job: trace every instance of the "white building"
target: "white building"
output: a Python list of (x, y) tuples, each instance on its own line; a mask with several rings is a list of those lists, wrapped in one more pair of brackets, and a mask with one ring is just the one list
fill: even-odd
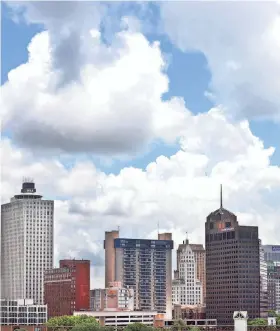
[(45, 324), (47, 321), (47, 305), (35, 305), (32, 299), (24, 300), (26, 299), (10, 300), (0, 299), (0, 325), (36, 325)]
[(101, 311), (97, 312), (91, 311), (81, 311), (77, 312), (74, 312), (74, 316), (81, 315), (85, 315), (95, 317), (102, 327), (103, 326), (124, 327), (132, 323), (141, 323), (147, 325), (153, 326), (157, 313), (153, 311)]
[(21, 193), (12, 197), (11, 202), (1, 205), (1, 297), (11, 300), (15, 300), (19, 298), (29, 299), (33, 299), (36, 304), (44, 304), (44, 299), (43, 293), (44, 289), (44, 270), (53, 268), (53, 233), (54, 201), (50, 200), (42, 200), (42, 196), (36, 193), (35, 185), (31, 180), (23, 182)]
[(174, 274), (175, 278), (172, 283), (172, 304), (189, 305), (201, 305), (203, 302), (203, 292), (202, 285), (198, 278), (197, 271), (195, 256), (194, 252), (192, 250), (188, 240), (182, 243), (184, 244), (180, 244), (177, 253), (177, 269)]

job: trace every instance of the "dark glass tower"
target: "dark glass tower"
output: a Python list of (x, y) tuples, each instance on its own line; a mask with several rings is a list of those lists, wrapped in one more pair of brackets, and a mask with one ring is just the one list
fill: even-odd
[(208, 215), (205, 224), (206, 256), (206, 310), (207, 318), (216, 318), (219, 325), (226, 325), (233, 324), (233, 312), (239, 310), (247, 311), (250, 318), (256, 318), (260, 316), (260, 256), (258, 232), (258, 227), (252, 226), (239, 226), (236, 215), (231, 212), (223, 208), (222, 193), (222, 187), (221, 185), (220, 208)]

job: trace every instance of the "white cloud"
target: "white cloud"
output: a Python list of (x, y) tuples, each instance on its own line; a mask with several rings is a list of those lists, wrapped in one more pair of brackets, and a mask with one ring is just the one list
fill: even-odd
[[(85, 162), (78, 162), (69, 170), (54, 158), (35, 160), (30, 152), (14, 147), (6, 138), (2, 142), (2, 179), (3, 187), (2, 196), (5, 201), (13, 194), (18, 192), (22, 176), (33, 174), (39, 191), (48, 197), (56, 196), (55, 209), (55, 241), (57, 258), (66, 256), (89, 257), (96, 266), (100, 283), (102, 281), (103, 263), (103, 245), (104, 231), (114, 229), (119, 225), (122, 236), (139, 237), (151, 237), (152, 234), (156, 234), (158, 221), (161, 230), (174, 232), (176, 244), (184, 238), (186, 230), (191, 240), (204, 243), (204, 224), (207, 214), (219, 206), (219, 184), (224, 183), (224, 205), (238, 215), (240, 224), (258, 225), (260, 229), (260, 236), (265, 243), (279, 243), (278, 224), (279, 206), (276, 199), (280, 189), (280, 168), (270, 164), (270, 159), (273, 149), (265, 149), (261, 141), (252, 134), (247, 122), (233, 123), (229, 122), (221, 109), (213, 109), (206, 114), (190, 115), (188, 122), (194, 127), (193, 131), (187, 130), (182, 143), (182, 149), (169, 158), (161, 156), (147, 166), (145, 170), (124, 167), (118, 175), (106, 174), (95, 168), (93, 164)], [(186, 142), (188, 138), (199, 142), (205, 140), (205, 144), (193, 144), (190, 149)], [(209, 130), (204, 130), (206, 118)], [(67, 194), (68, 200), (60, 198)], [(223, 122), (223, 130), (219, 129)]]
[(169, 142), (174, 142), (177, 136), (181, 133), (185, 123), (187, 114), (182, 101), (174, 99), (163, 103), (160, 96), (168, 90), (168, 79), (164, 72), (165, 64), (158, 43), (150, 44), (142, 34), (135, 32), (124, 31), (117, 34), (113, 44), (109, 47), (102, 44), (99, 34), (92, 31), (92, 38), (88, 41), (91, 48), (91, 61), (80, 68), (80, 81), (70, 82), (64, 87), (56, 88), (60, 75), (53, 67), (48, 32), (43, 32), (35, 36), (29, 46), (29, 61), (13, 70), (9, 73), (8, 80), (2, 88), (2, 106), (4, 129), (12, 130), (13, 138), (20, 144), (37, 149), (45, 148), (62, 150), (68, 152), (93, 152), (114, 155), (125, 153), (135, 154), (154, 139), (162, 139)]
[(226, 106), (231, 113), (251, 118), (265, 117), (280, 120), (280, 42), (279, 38), (280, 30), (280, 7), (278, 2), (222, 2), (161, 2), (161, 9), (162, 22), (165, 30), (173, 42), (182, 50), (187, 52), (192, 51), (202, 52), (206, 57), (212, 76), (210, 87), (217, 101)]

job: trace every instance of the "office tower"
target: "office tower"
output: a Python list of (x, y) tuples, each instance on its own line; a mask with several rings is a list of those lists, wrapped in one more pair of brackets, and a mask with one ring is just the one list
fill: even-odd
[(60, 264), (59, 268), (50, 269), (45, 271), (44, 283), (45, 291), (45, 302), (48, 306), (48, 316), (51, 317), (67, 315), (72, 315), (74, 311), (86, 310), (90, 309), (90, 260), (77, 260), (60, 260)]
[(14, 196), (9, 203), (3, 204), (1, 210), (1, 297), (9, 300), (26, 299), (33, 299), (35, 304), (43, 304), (44, 298), (44, 286), (43, 282), (44, 270), (53, 267), (53, 233), (54, 201), (50, 200), (43, 200), (41, 195), (36, 193), (35, 183), (26, 179), (22, 185), (21, 193)]
[(12, 300), (0, 299), (0, 311), (1, 309), (0, 319), (1, 331), (4, 325), (9, 325), (9, 329), (11, 330), (15, 329), (11, 326), (17, 326), (17, 330), (21, 326), (36, 325), (36, 326), (44, 324), (47, 322), (47, 305), (35, 305), (32, 299), (22, 299)]
[[(111, 232), (106, 232), (104, 245), (105, 249), (105, 265), (107, 278), (106, 281), (120, 281), (124, 287), (132, 288), (134, 292), (134, 309), (140, 311), (156, 311), (163, 314), (168, 318), (172, 318), (172, 255), (173, 243), (171, 233), (158, 234), (158, 240), (132, 239), (118, 238), (118, 230)], [(114, 270), (110, 264), (112, 261), (115, 268)]]
[(264, 254), (264, 250), (261, 243), (261, 239), (260, 241), (259, 239), (260, 262), (260, 317), (263, 318), (267, 318), (268, 316), (268, 287), (267, 268), (267, 262), (265, 261)]
[(202, 303), (205, 303), (206, 293), (206, 279), (205, 260), (205, 250), (202, 244), (190, 244), (191, 249), (194, 254), (195, 261), (196, 263), (196, 267), (197, 277), (201, 284), (202, 288)]
[(268, 310), (274, 310), (280, 312), (280, 245), (264, 245), (263, 248), (264, 252), (264, 256), (268, 266), (268, 274), (267, 272), (268, 280)]
[(197, 268), (197, 264), (194, 253), (192, 249), (188, 239), (182, 242), (184, 243), (179, 245), (177, 252), (177, 270), (174, 274), (174, 279), (172, 283), (172, 304), (189, 305), (202, 305), (203, 300), (202, 285), (198, 277)]
[(264, 255), (265, 261), (270, 262), (280, 262), (280, 245), (263, 245)]
[(133, 311), (134, 307), (134, 296), (133, 289), (127, 288), (122, 286), (121, 282), (113, 282), (109, 284), (109, 288), (101, 289), (95, 289), (90, 291), (91, 295), (91, 310), (96, 311), (105, 311), (109, 310), (120, 311)]
[(250, 318), (256, 318), (260, 317), (260, 256), (258, 232), (258, 227), (252, 226), (239, 226), (236, 215), (224, 208), (222, 202), (222, 189), (221, 187), (220, 204), (220, 208), (209, 214), (205, 223), (206, 255), (206, 312), (207, 318), (216, 318), (220, 325), (232, 324), (233, 311), (247, 311)]

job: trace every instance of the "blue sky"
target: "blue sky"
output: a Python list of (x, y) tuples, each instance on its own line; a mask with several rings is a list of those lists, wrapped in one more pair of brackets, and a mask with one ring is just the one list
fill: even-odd
[[(161, 45), (162, 52), (168, 57), (169, 65), (167, 71), (169, 82), (169, 91), (162, 97), (167, 100), (173, 96), (180, 96), (184, 98), (187, 107), (195, 114), (202, 112), (207, 112), (214, 104), (205, 96), (205, 92), (208, 88), (211, 80), (211, 73), (208, 68), (207, 60), (203, 54), (198, 52), (194, 52), (184, 53), (171, 43), (167, 37), (161, 33), (156, 33), (149, 30), (145, 35), (150, 41), (159, 40)], [(26, 62), (28, 57), (27, 47), (32, 37), (42, 30), (42, 26), (34, 24), (27, 24), (22, 21), (18, 24), (11, 19), (11, 12), (6, 5), (2, 3), (2, 69), (1, 76), (2, 84), (7, 80), (7, 76), (9, 71)], [(95, 162), (95, 164), (106, 172), (118, 173), (123, 166), (134, 166), (143, 168), (158, 156), (163, 155), (169, 156), (175, 153), (178, 148), (176, 145), (165, 145), (156, 140), (143, 154), (137, 156), (131, 160), (116, 160), (111, 164), (104, 163), (100, 158), (93, 155), (86, 155)], [(280, 161), (280, 153), (279, 124), (269, 121), (257, 121), (255, 120), (250, 122), (250, 126), (253, 133), (264, 141), (265, 147), (274, 146), (276, 150), (272, 158), (272, 164), (279, 165)], [(124, 13), (130, 12), (131, 7), (125, 7)], [(4, 132), (4, 136), (9, 136), (9, 132)]]

